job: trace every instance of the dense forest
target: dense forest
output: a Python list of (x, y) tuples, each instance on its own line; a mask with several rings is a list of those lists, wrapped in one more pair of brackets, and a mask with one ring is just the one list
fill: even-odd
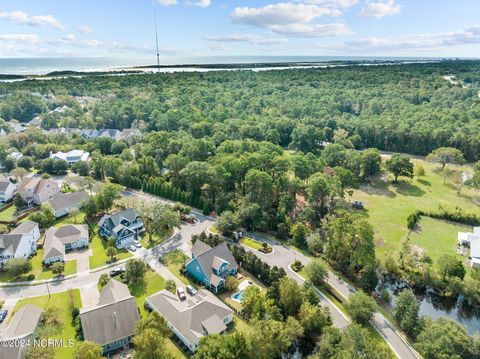
[[(437, 63), (373, 66), (352, 66), (323, 69), (294, 69), (287, 71), (274, 71), (256, 72), (249, 71), (139, 75), (70, 78), (45, 81), (27, 81), (0, 85), (3, 100), (0, 104), (0, 116), (7, 120), (13, 118), (29, 122), (35, 115), (47, 112), (47, 105), (39, 99), (25, 93), (36, 91), (43, 94), (55, 94), (58, 98), (48, 106), (62, 105), (62, 95), (87, 95), (102, 98), (87, 110), (74, 105), (64, 120), (58, 121), (50, 115), (44, 122), (45, 126), (116, 128), (127, 128), (141, 120), (150, 131), (184, 131), (194, 138), (206, 137), (216, 145), (226, 140), (251, 139), (258, 141), (267, 140), (277, 145), (313, 152), (319, 150), (323, 141), (332, 141), (334, 131), (339, 128), (346, 129), (356, 149), (373, 147), (383, 150), (425, 155), (438, 147), (447, 146), (459, 148), (468, 160), (480, 159), (480, 99), (478, 95), (479, 61), (449, 61)], [(444, 79), (444, 75), (455, 75), (465, 86), (454, 86)], [(73, 105), (71, 99), (63, 98), (66, 105)]]

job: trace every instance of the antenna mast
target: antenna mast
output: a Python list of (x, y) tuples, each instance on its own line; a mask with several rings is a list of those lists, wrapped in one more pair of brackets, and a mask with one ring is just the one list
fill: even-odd
[(160, 67), (159, 52), (158, 37), (157, 20), (156, 15), (156, 11), (154, 11), (155, 29), (156, 46), (157, 54), (156, 52), (157, 60), (157, 65), (158, 69)]

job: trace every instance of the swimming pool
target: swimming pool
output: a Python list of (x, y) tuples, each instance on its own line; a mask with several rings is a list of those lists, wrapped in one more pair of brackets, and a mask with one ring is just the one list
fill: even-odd
[(232, 300), (239, 302), (241, 302), (243, 297), (243, 293), (245, 289), (249, 286), (253, 284), (253, 282), (248, 280), (244, 280), (238, 287), (238, 291), (235, 293), (231, 295)]

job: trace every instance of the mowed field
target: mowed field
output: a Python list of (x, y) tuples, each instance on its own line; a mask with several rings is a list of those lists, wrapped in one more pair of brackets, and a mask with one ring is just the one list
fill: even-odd
[[(452, 210), (458, 207), (467, 212), (480, 214), (480, 192), (464, 186), (459, 195), (457, 186), (452, 179), (447, 179), (444, 185), (443, 173), (439, 169), (438, 165), (427, 162), (422, 159), (413, 159), (413, 163), (419, 163), (424, 167), (426, 175), (418, 180), (401, 177), (398, 184), (392, 183), (392, 175), (375, 178), (371, 184), (362, 186), (354, 192), (352, 199), (364, 202), (365, 208), (364, 212), (370, 223), (374, 226), (377, 255), (381, 260), (387, 254), (395, 255), (400, 251), (402, 243), (407, 238), (408, 230), (406, 225), (408, 215), (416, 210), (438, 211), (439, 205)], [(448, 254), (456, 254), (450, 250), (455, 248), (457, 238), (456, 228), (464, 230), (469, 228), (464, 226), (455, 226), (452, 231), (452, 224), (445, 221), (430, 221), (422, 219), (420, 223), (419, 232), (410, 234), (415, 244), (420, 246), (426, 250), (426, 254), (436, 258), (444, 252)], [(472, 172), (472, 168), (468, 166), (449, 166), (450, 168), (462, 171)], [(422, 224), (426, 227), (427, 231), (421, 235)], [(443, 236), (437, 241), (432, 237), (439, 234)], [(423, 237), (429, 238), (423, 243)], [(431, 249), (436, 249), (430, 254)]]

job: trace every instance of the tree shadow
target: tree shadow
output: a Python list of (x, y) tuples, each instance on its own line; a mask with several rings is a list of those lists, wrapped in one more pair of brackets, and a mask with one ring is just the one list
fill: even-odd
[(389, 187), (389, 183), (387, 183), (379, 180), (377, 181), (372, 181), (371, 183), (364, 185), (361, 186), (359, 190), (365, 193), (365, 194), (372, 195), (384, 196), (390, 198), (394, 198), (396, 197), (396, 193), (390, 190)]
[(417, 180), (418, 182), (419, 183), (423, 185), (431, 187), (429, 186), (431, 186), (431, 182), (424, 179), (419, 179)]
[(394, 185), (397, 191), (397, 193), (407, 196), (411, 196), (418, 197), (423, 196), (426, 192), (419, 187), (411, 183), (407, 182), (398, 182), (400, 183), (394, 184)]

